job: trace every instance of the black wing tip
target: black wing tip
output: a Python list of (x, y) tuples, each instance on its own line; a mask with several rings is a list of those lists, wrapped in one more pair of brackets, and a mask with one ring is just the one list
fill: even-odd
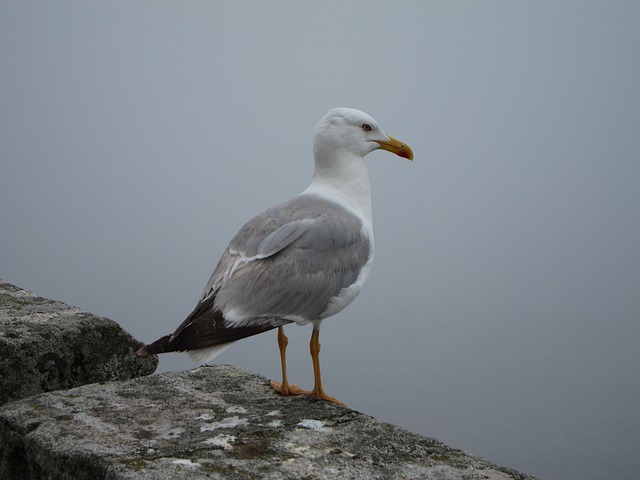
[(137, 350), (136, 354), (141, 357), (144, 358), (148, 357), (150, 354), (147, 349), (148, 345), (146, 345)]
[(172, 337), (173, 336), (167, 335), (163, 337), (150, 344), (145, 345), (139, 349), (136, 353), (139, 357), (145, 358), (152, 354), (164, 353), (171, 350), (166, 348)]

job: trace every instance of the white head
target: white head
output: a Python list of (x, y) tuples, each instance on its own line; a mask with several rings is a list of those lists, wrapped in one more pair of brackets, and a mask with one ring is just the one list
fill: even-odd
[(331, 110), (321, 119), (316, 128), (314, 142), (315, 167), (312, 183), (304, 192), (326, 196), (335, 202), (339, 203), (362, 218), (370, 230), (372, 221), (371, 202), (371, 191), (367, 169), (363, 158), (369, 153), (377, 149), (383, 149), (408, 159), (413, 159), (413, 153), (408, 146), (385, 134), (376, 121), (364, 112), (348, 108), (336, 108)]
[(349, 108), (333, 108), (318, 123), (315, 130), (314, 147), (314, 153), (317, 161), (329, 157), (357, 157), (362, 158), (376, 149), (383, 149), (405, 158), (412, 160), (414, 155), (408, 146), (385, 134), (376, 121), (369, 115), (361, 111)]

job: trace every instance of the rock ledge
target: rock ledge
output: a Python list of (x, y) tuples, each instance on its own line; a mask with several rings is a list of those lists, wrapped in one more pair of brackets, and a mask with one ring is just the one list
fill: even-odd
[(122, 380), (153, 373), (157, 367), (158, 361), (156, 356), (145, 359), (136, 356), (135, 351), (143, 345), (112, 320), (94, 315), (58, 301), (39, 297), (28, 291), (0, 280), (0, 405), (6, 402), (48, 391), (70, 388), (90, 383), (114, 380)]
[(140, 377), (156, 370), (157, 357), (142, 359), (134, 353), (142, 345), (115, 323), (0, 281), (0, 406), (0, 436), (0, 479), (22, 480), (131, 479), (304, 479), (308, 480), (457, 479), (522, 480), (534, 478), (498, 465), (352, 410), (306, 397), (282, 397), (273, 391), (265, 377), (228, 365), (207, 366), (187, 371)]
[(229, 365), (216, 365), (117, 382), (82, 386), (71, 390), (48, 393), (10, 403), (0, 409), (0, 478), (23, 479), (167, 479), (178, 478), (201, 479), (461, 479), (529, 479), (534, 478), (497, 465), (355, 411), (304, 397), (281, 397), (270, 388), (266, 378)]

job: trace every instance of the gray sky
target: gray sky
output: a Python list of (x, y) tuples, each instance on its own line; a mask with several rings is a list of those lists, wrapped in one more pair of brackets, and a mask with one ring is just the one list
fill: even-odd
[[(382, 151), (367, 157), (373, 186), (376, 262), (364, 292), (346, 311), (324, 323), (321, 337), (323, 374), (327, 391), (357, 409), (545, 478), (629, 478), (640, 466), (631, 444), (640, 438), (639, 396), (640, 238), (640, 3), (636, 2), (174, 2), (3, 2), (0, 12), (0, 276), (10, 282), (116, 320), (139, 339), (149, 342), (173, 330), (190, 311), (227, 243), (244, 222), (268, 206), (288, 199), (306, 188), (312, 171), (311, 136), (316, 122), (330, 107), (345, 106), (366, 110), (390, 134), (410, 144), (417, 158), (412, 164)], [(275, 378), (280, 373), (274, 333), (244, 340), (219, 358)], [(289, 328), (291, 380), (309, 388), (312, 378), (308, 347), (309, 328)], [(161, 370), (193, 367), (187, 356), (169, 355), (161, 359)]]

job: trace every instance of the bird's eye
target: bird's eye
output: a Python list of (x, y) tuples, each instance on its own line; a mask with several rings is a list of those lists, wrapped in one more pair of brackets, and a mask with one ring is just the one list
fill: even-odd
[(362, 125), (362, 129), (367, 132), (372, 130), (372, 128), (370, 124), (365, 123), (365, 124)]

